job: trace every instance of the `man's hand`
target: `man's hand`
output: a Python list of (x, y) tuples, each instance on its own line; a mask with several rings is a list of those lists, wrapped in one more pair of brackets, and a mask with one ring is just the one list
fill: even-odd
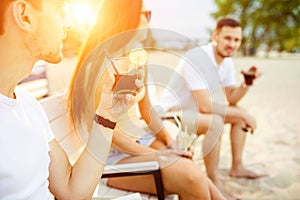
[(255, 118), (251, 115), (245, 110), (243, 108), (243, 117), (245, 125), (245, 127), (243, 128), (250, 129), (250, 132), (253, 133), (256, 128), (256, 122)]
[(261, 76), (261, 72), (259, 72), (255, 66), (252, 66), (249, 70), (245, 71), (242, 70), (241, 73), (242, 74), (244, 75), (244, 79), (245, 83), (247, 86), (251, 86), (253, 83), (253, 81), (257, 79), (257, 78)]

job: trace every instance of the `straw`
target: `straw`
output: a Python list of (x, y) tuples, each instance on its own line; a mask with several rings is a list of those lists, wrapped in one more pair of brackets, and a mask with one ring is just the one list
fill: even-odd
[(193, 138), (192, 142), (190, 143), (186, 149), (188, 151), (190, 151), (192, 147), (198, 138), (199, 136), (198, 134), (197, 136)]
[(111, 58), (109, 53), (107, 49), (104, 49), (105, 53), (107, 57), (114, 69), (116, 73), (116, 74), (120, 74), (117, 68), (112, 60), (112, 58)]

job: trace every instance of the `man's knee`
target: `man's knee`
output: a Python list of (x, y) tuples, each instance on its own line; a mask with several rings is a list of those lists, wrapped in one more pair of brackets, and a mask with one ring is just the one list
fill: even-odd
[(223, 129), (224, 125), (224, 118), (219, 115), (215, 114), (213, 114), (212, 117), (211, 126), (216, 127), (218, 129)]
[(223, 117), (219, 116), (221, 115), (214, 114), (212, 115), (211, 116), (211, 122), (207, 132), (210, 136), (211, 137), (217, 138), (221, 138), (222, 137), (218, 137), (222, 134), (224, 126), (224, 121)]
[(198, 133), (207, 133), (208, 131), (213, 132), (222, 132), (224, 125), (224, 118), (217, 114), (202, 114), (200, 113), (198, 120)]

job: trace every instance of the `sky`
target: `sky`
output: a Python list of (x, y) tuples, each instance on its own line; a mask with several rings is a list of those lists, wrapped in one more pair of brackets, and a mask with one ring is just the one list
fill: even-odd
[(151, 19), (150, 26), (154, 28), (160, 28), (172, 30), (191, 38), (209, 39), (210, 37), (209, 33), (207, 30), (208, 28), (213, 29), (215, 25), (215, 21), (210, 15), (211, 12), (216, 11), (216, 7), (213, 0), (143, 0), (147, 8), (152, 10), (152, 15)]

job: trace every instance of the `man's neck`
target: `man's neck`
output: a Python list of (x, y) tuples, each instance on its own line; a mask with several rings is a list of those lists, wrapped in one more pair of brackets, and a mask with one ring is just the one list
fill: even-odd
[(0, 71), (0, 92), (1, 94), (6, 96), (10, 98), (15, 98), (14, 93), (15, 86), (18, 84), (13, 83), (15, 82), (11, 80), (10, 77), (5, 76), (8, 74), (2, 73), (1, 69)]
[(34, 62), (31, 60), (25, 58), (27, 58), (24, 52), (18, 52), (18, 48), (13, 48), (13, 45), (8, 45), (4, 42), (0, 40), (0, 74), (0, 93), (11, 98), (14, 98), (14, 90), (16, 86), (19, 82), (25, 78), (30, 75)]
[(213, 46), (213, 49), (214, 55), (217, 65), (220, 65), (223, 61), (225, 58), (224, 56), (220, 55), (220, 54), (217, 50), (217, 48)]

